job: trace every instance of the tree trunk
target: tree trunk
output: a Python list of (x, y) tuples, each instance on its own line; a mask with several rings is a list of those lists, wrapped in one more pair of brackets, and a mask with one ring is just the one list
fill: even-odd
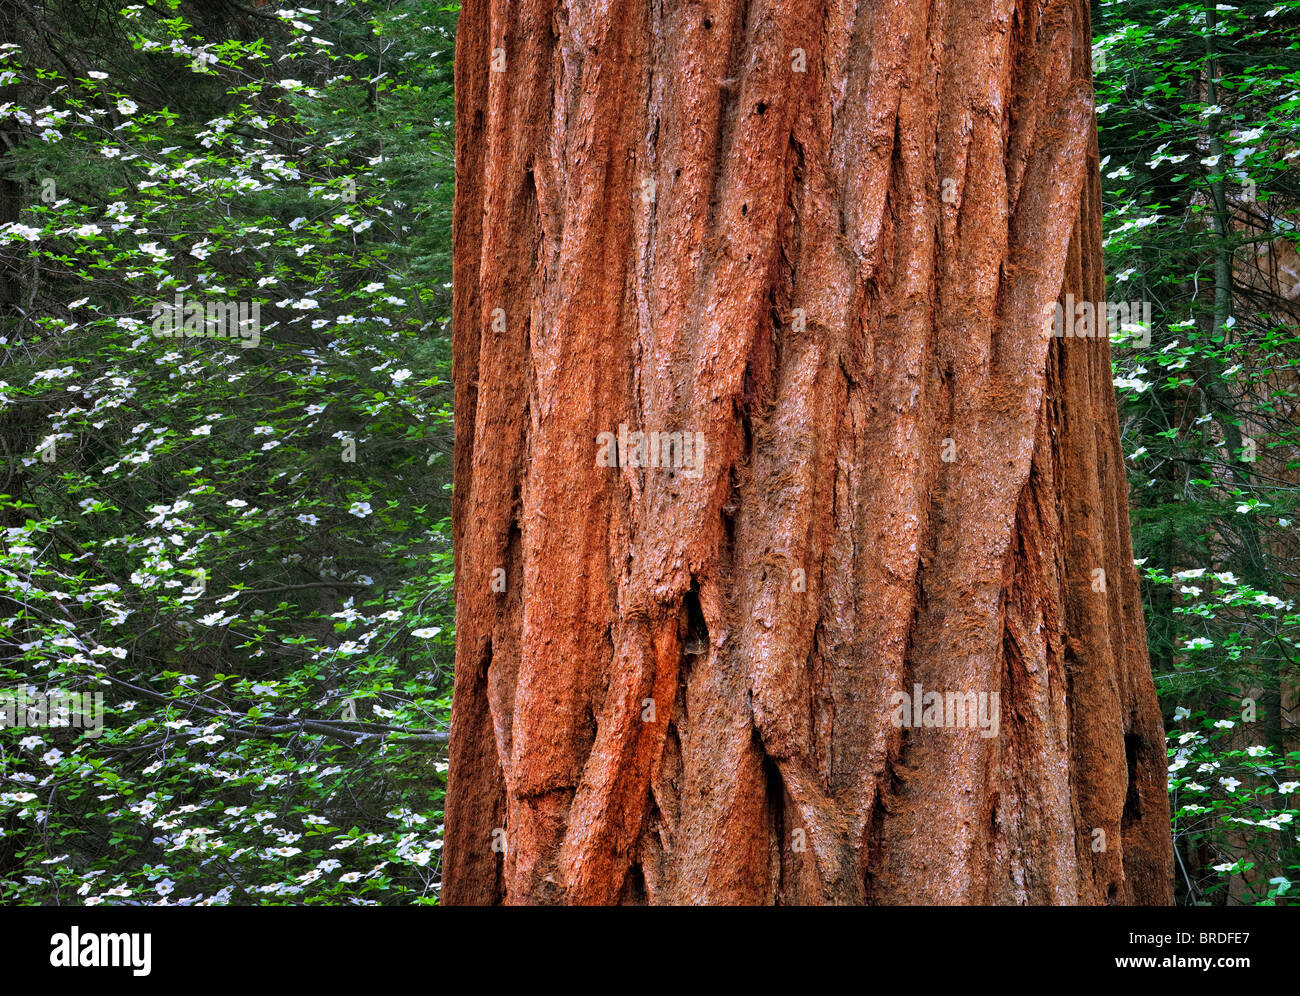
[[(710, 0), (706, 3), (467, 1), (458, 34), (454, 338), (456, 425), (454, 517), (458, 627), (443, 892), (445, 903), (1037, 903), (1169, 903), (1172, 865), (1162, 723), (1147, 662), (1106, 340), (1053, 338), (1042, 317), (1058, 297), (1102, 301), (1101, 214), (1086, 2), (971, 5), (953, 0)], [(996, 706), (997, 729), (913, 724), (898, 703), (924, 692), (973, 694)], [(644, 452), (633, 433), (697, 433), (703, 447)]]

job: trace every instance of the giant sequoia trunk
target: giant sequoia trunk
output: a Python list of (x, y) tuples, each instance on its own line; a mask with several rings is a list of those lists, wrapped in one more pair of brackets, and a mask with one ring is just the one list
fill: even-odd
[[(1059, 298), (1104, 299), (1087, 4), (960, 0), (611, 0), (481, 0), (464, 4), (458, 37), (454, 343), (457, 423), (454, 509), (458, 634), (443, 896), (445, 903), (1168, 903), (1171, 859), (1162, 724), (1146, 659), (1106, 341), (1052, 338), (1042, 316)], [(997, 706), (995, 729), (929, 725), (934, 690)], [(647, 448), (634, 433), (691, 433)], [(916, 714), (898, 705), (921, 688)]]

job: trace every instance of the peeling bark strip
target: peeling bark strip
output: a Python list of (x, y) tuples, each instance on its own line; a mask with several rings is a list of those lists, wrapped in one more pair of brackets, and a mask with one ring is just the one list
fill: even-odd
[[(1087, 0), (827, 0), (609, 0), (466, 0), (458, 32), (454, 341), (456, 368), (455, 536), (458, 632), (443, 896), (445, 903), (1170, 903), (1172, 868), (1163, 741), (1134, 570), (1106, 339), (1054, 339), (1042, 316), (1064, 297), (1105, 298)], [(919, 687), (997, 704), (997, 734), (953, 723), (895, 722), (897, 695)], [(699, 465), (597, 454), (629, 430), (697, 434)]]

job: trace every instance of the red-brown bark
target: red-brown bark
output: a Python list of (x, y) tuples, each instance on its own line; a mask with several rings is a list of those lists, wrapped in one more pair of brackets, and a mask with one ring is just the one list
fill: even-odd
[[(1041, 316), (1057, 298), (1104, 299), (1087, 2), (709, 0), (701, 3), (487, 0), (464, 4), (458, 37), (455, 268), (457, 650), (443, 899), (449, 903), (1168, 903), (1171, 866), (1163, 730), (1149, 675), (1106, 341), (1050, 338)], [(914, 688), (1000, 694), (1000, 731), (896, 727), (890, 696)], [(597, 438), (620, 429), (703, 434), (703, 470), (599, 465)]]

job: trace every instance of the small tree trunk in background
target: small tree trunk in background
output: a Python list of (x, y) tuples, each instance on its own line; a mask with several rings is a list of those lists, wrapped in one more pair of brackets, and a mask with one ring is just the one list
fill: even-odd
[[(656, 4), (489, 0), (464, 6), (458, 35), (454, 341), (457, 427), (454, 510), (458, 630), (443, 898), (446, 903), (1169, 903), (1172, 871), (1163, 728), (1148, 667), (1106, 340), (1052, 338), (1042, 316), (1058, 298), (1102, 301), (1101, 214), (1086, 2), (1001, 4), (759, 0)], [(917, 688), (996, 704), (997, 730), (924, 725), (899, 726), (898, 695)], [(638, 453), (633, 432), (687, 433), (703, 447)], [(621, 428), (626, 445), (617, 468), (607, 458)]]

